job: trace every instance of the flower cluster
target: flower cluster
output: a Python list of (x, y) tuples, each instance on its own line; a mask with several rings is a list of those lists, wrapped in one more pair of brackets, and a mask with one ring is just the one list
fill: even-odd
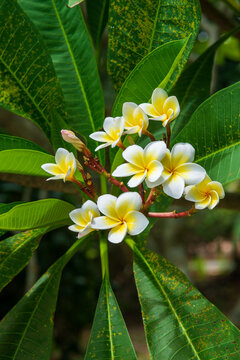
[[(163, 89), (158, 88), (153, 91), (151, 103), (144, 103), (139, 105), (129, 102), (123, 104), (122, 115), (114, 118), (110, 117), (105, 118), (102, 131), (95, 132), (89, 137), (104, 144), (97, 146), (96, 151), (109, 146), (113, 147), (117, 146), (123, 149), (122, 157), (125, 162), (116, 167), (112, 174), (108, 173), (99, 160), (72, 131), (62, 130), (62, 136), (64, 140), (70, 143), (79, 151), (83, 153), (84, 167), (88, 168), (105, 177), (112, 184), (121, 189), (123, 193), (118, 197), (108, 194), (97, 196), (95, 191), (91, 176), (75, 158), (73, 154), (62, 148), (58, 149), (55, 156), (56, 164), (45, 164), (41, 167), (47, 172), (54, 176), (48, 179), (68, 181), (74, 182), (91, 200), (86, 201), (81, 208), (73, 210), (70, 214), (70, 218), (75, 223), (68, 228), (77, 233), (79, 238), (95, 230), (109, 230), (108, 240), (113, 243), (120, 243), (128, 233), (132, 236), (140, 234), (149, 224), (147, 217), (169, 217), (173, 218), (192, 215), (196, 210), (208, 208), (213, 209), (224, 196), (224, 191), (222, 186), (219, 182), (211, 180), (203, 167), (194, 162), (195, 151), (192, 145), (188, 143), (177, 143), (170, 148), (170, 141), (171, 133), (170, 122), (177, 118), (181, 109), (176, 96), (169, 96)], [(194, 204), (190, 210), (179, 213), (174, 212), (168, 213), (151, 213), (149, 209), (160, 191), (175, 199), (179, 199), (183, 196)], [(160, 140), (156, 140), (148, 130), (149, 120), (160, 121), (167, 130), (166, 136)], [(128, 141), (131, 134), (146, 135), (152, 140), (143, 148), (131, 138), (131, 145), (126, 148), (121, 139), (124, 134), (128, 134)], [(84, 183), (80, 182), (75, 176), (76, 171), (80, 171)], [(127, 185), (117, 180), (117, 178), (129, 177)], [(130, 192), (130, 188), (136, 188), (135, 192)]]

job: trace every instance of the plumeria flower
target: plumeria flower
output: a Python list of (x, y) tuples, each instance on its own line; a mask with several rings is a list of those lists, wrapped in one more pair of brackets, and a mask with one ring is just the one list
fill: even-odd
[(131, 102), (127, 102), (123, 104), (122, 112), (125, 123), (125, 130), (126, 128), (125, 134), (132, 134), (137, 133), (140, 137), (144, 131), (148, 128), (149, 122), (148, 118), (144, 111), (136, 104)]
[(178, 143), (173, 146), (171, 153), (167, 148), (165, 157), (161, 161), (164, 167), (161, 177), (156, 183), (155, 186), (162, 184), (163, 186), (163, 191), (168, 195), (178, 200), (183, 194), (184, 189), (185, 185), (194, 185), (199, 183), (205, 178), (206, 172), (200, 165), (193, 163), (195, 152), (194, 148), (190, 144), (186, 143)]
[(201, 210), (201, 209), (205, 209), (207, 206), (210, 210), (212, 209), (219, 203), (219, 199), (223, 199), (225, 195), (224, 190), (222, 184), (216, 181), (212, 181), (208, 175), (206, 175), (203, 181), (196, 185), (191, 185), (186, 187), (185, 190), (185, 199), (191, 201), (195, 202), (195, 208)]
[(140, 106), (144, 111), (147, 115), (151, 116), (149, 120), (153, 120), (162, 121), (164, 127), (178, 116), (180, 112), (180, 107), (177, 98), (173, 96), (168, 97), (168, 96), (167, 92), (160, 88), (157, 88), (153, 91), (152, 96), (152, 104), (146, 103), (141, 104)]
[(91, 225), (94, 218), (94, 217), (98, 217), (100, 214), (97, 206), (93, 201), (89, 200), (87, 200), (80, 209), (76, 209), (70, 212), (69, 215), (71, 219), (75, 224), (76, 225), (73, 225), (69, 226), (69, 230), (76, 232), (78, 232), (78, 238), (79, 238), (86, 235), (94, 230)]
[(108, 240), (113, 243), (119, 243), (123, 240), (127, 233), (131, 235), (137, 235), (143, 231), (147, 226), (149, 222), (147, 218), (139, 211), (141, 207), (142, 203), (141, 196), (135, 192), (131, 193), (127, 192), (122, 194), (118, 198), (112, 195), (107, 194), (99, 197), (97, 203), (99, 210), (105, 215), (103, 216), (93, 218), (92, 227), (93, 228), (101, 230), (107, 229), (111, 229), (108, 235)]
[(106, 117), (104, 121), (103, 126), (104, 131), (100, 131), (92, 133), (89, 137), (99, 142), (103, 142), (105, 143), (101, 145), (96, 148), (95, 151), (97, 151), (108, 146), (114, 147), (121, 141), (121, 137), (123, 133), (124, 127), (124, 121), (122, 117), (118, 117), (114, 118), (110, 117)]
[(77, 166), (76, 160), (73, 154), (73, 153), (68, 152), (67, 150), (63, 148), (59, 148), (56, 152), (55, 157), (56, 164), (50, 163), (43, 164), (41, 167), (43, 170), (49, 173), (54, 176), (47, 179), (47, 181), (50, 180), (56, 180), (63, 179), (64, 183), (66, 181), (71, 181), (71, 180), (74, 176)]
[(146, 146), (145, 149), (137, 145), (133, 145), (124, 150), (122, 154), (123, 158), (128, 162), (117, 167), (112, 175), (116, 177), (121, 177), (134, 176), (129, 180), (128, 185), (130, 187), (136, 187), (145, 180), (148, 187), (151, 188), (155, 186), (155, 182), (161, 177), (163, 170), (163, 166), (160, 162), (166, 153), (166, 146), (165, 142), (161, 141), (153, 141)]

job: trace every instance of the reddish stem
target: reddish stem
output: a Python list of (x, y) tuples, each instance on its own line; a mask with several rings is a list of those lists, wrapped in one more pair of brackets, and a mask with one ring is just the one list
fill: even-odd
[(145, 192), (143, 186), (143, 184), (140, 184), (139, 187), (139, 192), (142, 199), (142, 203), (145, 204)]
[(122, 190), (124, 192), (129, 192), (128, 188), (125, 186), (123, 182), (119, 182), (119, 181), (112, 177), (110, 173), (107, 173), (106, 170), (103, 174), (108, 180), (110, 183), (116, 186)]
[(95, 200), (95, 196), (96, 198), (95, 194), (92, 194), (86, 187), (82, 185), (82, 183), (75, 178), (74, 177), (70, 180), (77, 185), (79, 189), (83, 192), (89, 197)]
[(123, 144), (121, 140), (121, 138), (117, 144), (117, 146), (123, 150), (127, 149), (126, 148)]
[(150, 141), (155, 141), (156, 140), (153, 134), (147, 130), (143, 130), (142, 133), (143, 134), (147, 136), (152, 140)]
[(183, 212), (177, 213), (175, 211), (171, 212), (159, 213), (154, 212), (150, 212), (147, 214), (149, 217), (158, 218), (177, 218), (190, 216), (194, 214), (195, 212), (195, 208), (190, 208), (192, 209)]
[(152, 188), (146, 201), (144, 205), (144, 211), (147, 211), (149, 207), (153, 204), (157, 196), (158, 192), (156, 188)]

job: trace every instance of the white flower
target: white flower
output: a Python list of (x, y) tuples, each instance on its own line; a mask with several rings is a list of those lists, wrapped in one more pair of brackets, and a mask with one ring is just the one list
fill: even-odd
[(64, 183), (66, 181), (71, 181), (71, 180), (74, 176), (75, 171), (77, 166), (75, 157), (74, 157), (73, 153), (68, 152), (67, 150), (63, 148), (58, 148), (55, 155), (56, 164), (48, 163), (42, 165), (41, 168), (45, 171), (55, 176), (48, 178), (47, 181), (50, 180), (56, 180), (63, 179)]
[(162, 184), (163, 186), (163, 191), (168, 195), (178, 200), (182, 195), (184, 190), (185, 184), (190, 185), (194, 185), (199, 183), (205, 178), (206, 172), (200, 165), (192, 163), (194, 159), (195, 151), (191, 144), (185, 143), (178, 143), (173, 146), (171, 153), (167, 148), (165, 157), (161, 161), (164, 167), (164, 169), (160, 179), (155, 185), (156, 186)]
[(101, 145), (96, 148), (95, 151), (97, 151), (108, 146), (115, 147), (121, 139), (122, 133), (123, 135), (124, 125), (124, 121), (122, 117), (118, 117), (114, 118), (110, 117), (106, 117), (104, 121), (103, 126), (104, 131), (100, 131), (92, 133), (89, 137), (99, 142), (103, 142), (105, 143)]
[(123, 104), (122, 112), (125, 123), (125, 130), (126, 128), (125, 134), (131, 134), (138, 133), (139, 136), (141, 136), (143, 132), (148, 128), (149, 122), (148, 118), (144, 111), (136, 104), (131, 102), (127, 102)]
[(135, 175), (129, 180), (128, 185), (130, 187), (136, 187), (145, 180), (148, 187), (151, 188), (155, 186), (155, 182), (161, 177), (163, 170), (163, 166), (160, 161), (164, 156), (166, 152), (166, 144), (162, 141), (156, 141), (149, 143), (143, 150), (140, 146), (136, 145), (129, 146), (122, 154), (123, 158), (128, 162), (117, 167), (112, 175), (118, 177), (125, 177)]
[(185, 199), (191, 201), (195, 202), (195, 208), (201, 210), (201, 209), (205, 209), (207, 206), (210, 210), (212, 209), (219, 203), (219, 199), (223, 199), (225, 195), (224, 190), (222, 184), (216, 181), (212, 181), (209, 177), (210, 176), (206, 175), (203, 181), (196, 185), (191, 185), (186, 187), (185, 190)]
[(168, 97), (168, 96), (167, 92), (160, 88), (156, 88), (153, 92), (152, 97), (152, 104), (146, 103), (140, 104), (140, 106), (144, 111), (144, 112), (150, 116), (151, 116), (150, 120), (153, 120), (162, 121), (164, 127), (178, 116), (180, 112), (180, 107), (177, 98), (173, 96)]
[(107, 194), (99, 197), (97, 204), (99, 209), (105, 216), (95, 217), (92, 223), (92, 228), (102, 230), (107, 229), (111, 229), (108, 235), (108, 240), (113, 243), (119, 243), (123, 240), (127, 233), (131, 235), (137, 235), (143, 231), (147, 226), (149, 222), (147, 218), (139, 211), (141, 207), (142, 203), (141, 198), (139, 194), (135, 192), (131, 193), (127, 192), (120, 195), (118, 198), (112, 195)]
[(94, 230), (91, 225), (94, 218), (94, 217), (98, 217), (100, 214), (97, 206), (93, 201), (89, 200), (87, 200), (80, 209), (76, 209), (70, 212), (69, 215), (71, 219), (75, 224), (76, 225), (73, 225), (69, 226), (69, 230), (76, 232), (78, 232), (78, 238), (79, 238), (86, 235)]

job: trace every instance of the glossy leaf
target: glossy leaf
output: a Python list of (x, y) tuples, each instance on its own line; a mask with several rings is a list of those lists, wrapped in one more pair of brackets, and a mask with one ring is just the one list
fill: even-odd
[(70, 122), (72, 128), (84, 136), (88, 139), (89, 134), (93, 132), (98, 128), (102, 126), (104, 115), (104, 102), (92, 45), (86, 27), (82, 14), (80, 6), (70, 9), (66, 7), (62, 0), (55, 0), (51, 1), (47, 0), (38, 1), (32, 0), (19, 0), (19, 3), (37, 27), (44, 39), (51, 57), (63, 91)]
[(55, 263), (42, 276), (33, 287), (16, 305), (4, 318), (0, 325), (0, 359), (29, 360), (49, 360), (51, 351), (51, 343), (53, 324), (53, 318), (55, 310), (62, 270), (67, 263), (76, 252), (86, 238), (81, 238), (75, 242), (69, 250)]
[(69, 212), (73, 210), (74, 206), (64, 201), (56, 199), (45, 199), (32, 202), (25, 203), (15, 206), (8, 211), (0, 215), (0, 229), (7, 230), (25, 230), (49, 226), (54, 226), (57, 224), (61, 225), (65, 225), (71, 222), (69, 216)]
[(39, 151), (27, 149), (12, 149), (10, 150), (6, 150), (0, 151), (0, 172), (5, 173), (13, 173), (27, 175), (46, 177), (52, 176), (41, 169), (41, 165), (45, 163), (55, 163), (55, 159), (54, 156)]
[(158, 87), (164, 87), (165, 91), (169, 91), (171, 87), (180, 75), (182, 68), (179, 68), (179, 62), (188, 40), (177, 40), (165, 44), (152, 51), (141, 60), (127, 78), (121, 88), (118, 94), (113, 107), (113, 116), (122, 116), (122, 106), (124, 102), (133, 102), (137, 104), (148, 102), (151, 97), (153, 90)]
[(29, 262), (33, 254), (38, 247), (41, 236), (47, 232), (49, 228), (42, 228), (40, 229), (31, 230), (21, 233), (17, 234), (0, 242), (0, 291), (11, 281), (13, 277), (17, 275)]
[(124, 0), (111, 0), (110, 4), (109, 19), (109, 38), (108, 69), (110, 74), (113, 79), (116, 90), (119, 90), (124, 81), (136, 65), (142, 58), (161, 45), (173, 40), (177, 40), (189, 37), (188, 43), (181, 59), (178, 65), (181, 69), (187, 61), (198, 32), (200, 21), (200, 9), (198, 0), (151, 0), (146, 2), (145, 0), (134, 1)]
[(43, 131), (49, 136), (50, 128), (50, 120), (49, 115), (51, 107), (59, 110), (59, 112), (64, 113), (63, 104), (64, 103), (62, 93), (52, 63), (51, 59), (46, 50), (39, 34), (26, 15), (18, 5), (16, 1), (2, 0), (0, 6), (0, 21), (1, 25), (0, 32), (0, 105), (5, 108), (19, 115), (32, 120), (43, 129)]
[(96, 47), (100, 46), (101, 38), (102, 34), (104, 30), (108, 20), (109, 0), (87, 0), (86, 2), (88, 19), (88, 23), (91, 35), (94, 43)]
[(19, 205), (23, 203), (21, 202), (14, 202), (6, 204), (4, 203), (0, 203), (0, 215), (4, 213), (9, 211), (11, 209), (17, 205)]
[(240, 175), (240, 104), (239, 100), (240, 96), (240, 82), (235, 84), (216, 93), (199, 106), (187, 124), (173, 142), (190, 142), (196, 150), (195, 158), (197, 163), (203, 166), (211, 178), (224, 184), (234, 180), (239, 179)]
[(68, 6), (69, 8), (73, 8), (73, 7), (78, 5), (85, 0), (68, 0)]
[(47, 153), (47, 151), (38, 145), (31, 141), (27, 140), (23, 138), (12, 136), (7, 135), (3, 134), (0, 134), (0, 151), (4, 150), (15, 149), (27, 149), (39, 151)]
[(129, 335), (117, 302), (108, 280), (106, 277), (103, 281), (99, 297), (88, 347), (84, 360), (89, 360), (93, 359), (100, 360), (113, 360), (117, 359), (122, 360), (137, 360)]
[(229, 320), (194, 287), (180, 270), (155, 253), (147, 250), (141, 251), (135, 246), (133, 240), (127, 240), (129, 245), (134, 249), (134, 265), (135, 279), (141, 306), (148, 346), (152, 359), (171, 360), (189, 359), (204, 360), (222, 359), (237, 360), (240, 354), (240, 332)]
[(182, 129), (189, 120), (191, 116), (196, 109), (203, 101), (209, 97), (210, 93), (210, 89), (212, 74), (212, 69), (215, 53), (219, 46), (225, 41), (233, 34), (238, 31), (240, 27), (237, 28), (221, 37), (220, 39), (211, 46), (192, 64), (183, 72), (176, 85), (172, 90), (173, 95), (177, 96), (178, 100), (180, 104), (181, 111), (177, 119), (174, 123), (173, 132), (173, 137), (177, 136), (177, 135)]

